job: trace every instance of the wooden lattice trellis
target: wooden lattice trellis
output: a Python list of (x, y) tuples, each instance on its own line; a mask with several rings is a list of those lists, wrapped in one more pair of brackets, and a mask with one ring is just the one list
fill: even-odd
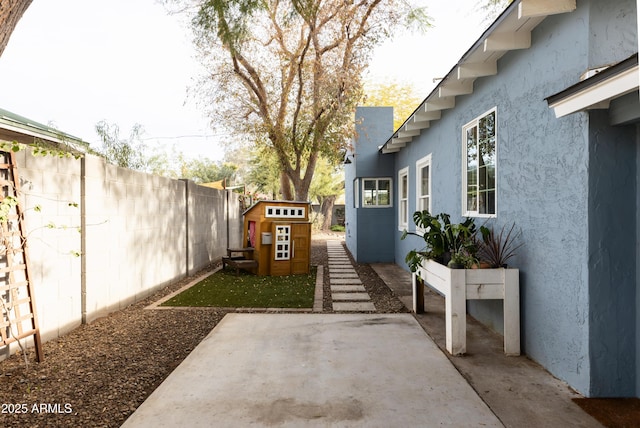
[(14, 342), (33, 336), (37, 361), (42, 361), (43, 353), (37, 317), (33, 286), (29, 278), (29, 262), (21, 208), (18, 202), (20, 185), (14, 152), (0, 152), (0, 187), (3, 191), (0, 195), (0, 201), (6, 202), (0, 207), (6, 210), (3, 215), (7, 220), (0, 223), (0, 303), (1, 307), (0, 330), (1, 346), (6, 346)]

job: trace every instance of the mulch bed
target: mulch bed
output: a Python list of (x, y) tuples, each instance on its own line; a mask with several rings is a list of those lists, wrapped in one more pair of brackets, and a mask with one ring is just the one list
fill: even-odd
[(577, 398), (572, 400), (581, 407), (586, 412), (607, 428), (635, 428), (640, 427), (640, 398)]

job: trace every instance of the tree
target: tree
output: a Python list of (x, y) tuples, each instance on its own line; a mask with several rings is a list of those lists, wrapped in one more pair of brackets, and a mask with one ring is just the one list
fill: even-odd
[(320, 229), (330, 229), (332, 221), (333, 208), (337, 196), (343, 192), (344, 188), (344, 175), (342, 170), (336, 167), (323, 156), (318, 161), (316, 172), (312, 181), (310, 189), (311, 200), (316, 199), (320, 205), (320, 212), (322, 215), (322, 222)]
[(335, 158), (337, 153), (346, 146), (353, 132), (353, 112), (362, 95), (362, 76), (374, 47), (393, 32), (400, 24), (419, 23), (423, 28), (428, 22), (423, 8), (412, 8), (406, 0), (362, 0), (358, 1), (316, 0), (176, 0), (181, 3), (194, 5), (197, 11), (192, 21), (196, 45), (209, 69), (209, 76), (198, 89), (204, 96), (214, 123), (223, 124), (237, 133), (255, 135), (255, 142), (265, 142), (276, 155), (281, 173), (281, 188), (284, 199), (307, 200), (310, 185), (319, 156)]
[(195, 159), (188, 161), (183, 161), (181, 169), (181, 178), (185, 178), (190, 179), (197, 183), (207, 183), (224, 180), (227, 185), (233, 184), (233, 182), (237, 166), (227, 162), (215, 162), (207, 158), (202, 159)]
[(419, 105), (422, 99), (415, 95), (415, 90), (413, 86), (399, 83), (395, 81), (368, 85), (363, 106), (390, 106), (394, 108), (394, 130), (396, 130), (403, 124), (404, 120), (412, 114), (416, 105)]
[(32, 0), (2, 0), (0, 3), (0, 56), (1, 56), (6, 47), (13, 32), (18, 22), (32, 2)]
[(96, 126), (96, 132), (101, 139), (102, 147), (97, 152), (105, 158), (108, 162), (118, 166), (141, 171), (146, 171), (148, 163), (144, 153), (146, 148), (141, 138), (143, 131), (142, 125), (136, 124), (134, 125), (127, 140), (120, 138), (120, 131), (118, 125), (114, 124), (110, 124), (105, 121), (100, 121)]

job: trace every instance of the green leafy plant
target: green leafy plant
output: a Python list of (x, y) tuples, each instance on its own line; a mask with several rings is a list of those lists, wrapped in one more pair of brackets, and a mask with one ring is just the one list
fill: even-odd
[(405, 261), (412, 272), (416, 272), (424, 260), (430, 259), (446, 265), (453, 259), (458, 261), (466, 267), (470, 267), (475, 260), (475, 255), (477, 251), (477, 246), (474, 238), (476, 227), (472, 218), (468, 218), (461, 223), (451, 223), (449, 214), (443, 213), (433, 216), (427, 210), (414, 212), (413, 218), (414, 224), (424, 231), (423, 234), (405, 231), (400, 239), (404, 239), (409, 235), (414, 235), (422, 237), (426, 245), (422, 250), (412, 250), (405, 256)]
[(515, 221), (507, 230), (507, 225), (503, 226), (497, 234), (491, 227), (491, 229), (481, 225), (480, 231), (482, 236), (482, 241), (478, 240), (478, 258), (489, 263), (490, 266), (494, 268), (506, 266), (508, 260), (514, 256), (519, 248), (525, 244), (522, 242), (518, 242), (522, 234), (521, 230), (515, 230)]

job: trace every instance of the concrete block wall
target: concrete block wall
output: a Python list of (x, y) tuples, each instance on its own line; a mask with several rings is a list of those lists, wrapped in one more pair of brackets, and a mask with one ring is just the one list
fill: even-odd
[[(30, 277), (34, 285), (40, 331), (44, 342), (59, 337), (75, 328), (144, 298), (160, 288), (177, 281), (220, 259), (230, 245), (241, 245), (242, 222), (239, 195), (227, 191), (203, 187), (187, 180), (176, 180), (130, 170), (107, 164), (102, 158), (88, 155), (81, 159), (33, 156), (27, 151), (20, 151), (16, 155), (21, 186), (21, 203), (26, 216), (24, 224), (30, 255)], [(0, 348), (0, 356), (11, 354), (17, 347)]]

